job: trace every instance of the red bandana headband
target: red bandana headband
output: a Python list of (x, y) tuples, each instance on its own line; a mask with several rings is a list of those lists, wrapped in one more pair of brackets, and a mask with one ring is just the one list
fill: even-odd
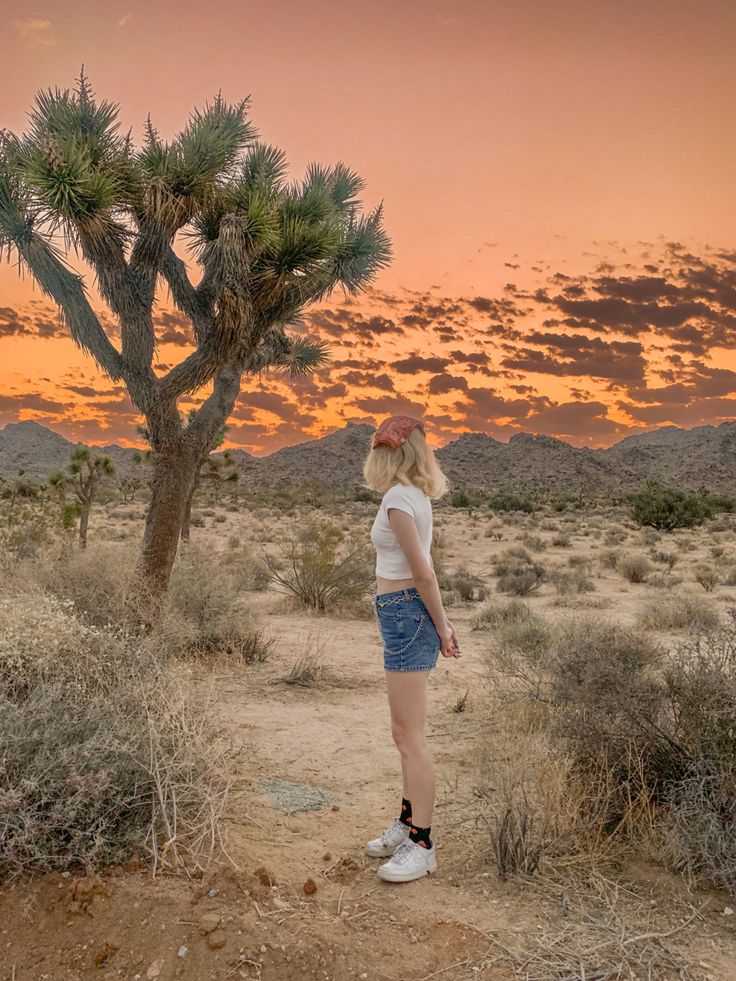
[(418, 428), (425, 434), (425, 426), (421, 420), (405, 415), (398, 415), (390, 417), (383, 421), (376, 431), (372, 444), (373, 448), (382, 445), (386, 445), (395, 450), (403, 443), (414, 428)]

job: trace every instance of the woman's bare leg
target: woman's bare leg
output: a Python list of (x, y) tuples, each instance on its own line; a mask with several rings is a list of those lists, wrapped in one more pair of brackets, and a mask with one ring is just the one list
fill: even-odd
[(427, 710), (429, 670), (405, 671), (385, 671), (393, 738), (401, 755), (405, 794), (412, 804), (412, 824), (420, 828), (431, 827), (435, 793), (435, 778), (434, 767), (425, 732)]

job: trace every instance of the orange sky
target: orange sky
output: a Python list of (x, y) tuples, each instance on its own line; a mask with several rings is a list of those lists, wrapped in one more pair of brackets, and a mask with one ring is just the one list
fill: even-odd
[[(736, 129), (734, 122), (736, 7), (730, 0), (625, 2), (386, 2), (222, 3), (189, 8), (179, 3), (23, 3), (6, 0), (0, 78), (0, 125), (19, 131), (38, 87), (71, 85), (83, 61), (98, 96), (120, 100), (122, 121), (137, 134), (148, 111), (164, 136), (173, 135), (192, 109), (221, 89), (228, 100), (251, 94), (254, 121), (263, 138), (286, 149), (295, 175), (311, 160), (348, 162), (367, 179), (366, 205), (382, 200), (396, 258), (370, 294), (349, 305), (337, 294), (310, 318), (310, 330), (330, 340), (333, 363), (307, 383), (292, 384), (271, 375), (248, 381), (232, 422), (231, 442), (258, 453), (324, 433), (351, 420), (373, 422), (391, 411), (423, 413), (436, 445), (469, 428), (505, 438), (519, 430), (546, 432), (580, 444), (605, 445), (628, 433), (665, 424), (715, 423), (736, 416), (736, 356), (730, 341), (736, 321), (736, 228), (732, 190), (736, 176)], [(75, 438), (98, 442), (134, 440), (137, 417), (119, 389), (105, 381), (59, 332), (51, 308), (6, 264), (0, 266), (0, 423), (32, 417)], [(182, 325), (162, 299), (160, 362), (170, 364), (184, 355)]]

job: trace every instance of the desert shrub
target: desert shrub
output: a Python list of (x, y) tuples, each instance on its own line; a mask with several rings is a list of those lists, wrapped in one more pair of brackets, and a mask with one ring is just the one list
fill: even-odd
[(472, 504), (471, 498), (466, 490), (460, 489), (453, 493), (450, 498), (450, 505), (454, 508), (470, 508)]
[(35, 557), (59, 536), (63, 528), (57, 504), (43, 496), (20, 494), (15, 491), (0, 499), (0, 566), (7, 567), (14, 562)]
[(531, 556), (522, 548), (510, 548), (494, 559), (494, 569), (498, 578), (497, 587), (498, 591), (520, 596), (525, 596), (537, 590), (544, 580), (545, 576), (545, 571), (542, 565), (532, 560)]
[(545, 619), (530, 612), (529, 616), (499, 623), (492, 635), (486, 654), (486, 661), (495, 669), (514, 682), (514, 689), (521, 689), (525, 694), (534, 698), (541, 698), (547, 674), (546, 664), (553, 639), (553, 629)]
[(237, 542), (230, 544), (228, 549), (223, 556), (224, 563), (231, 571), (233, 575), (246, 591), (262, 591), (267, 589), (271, 580), (271, 575), (266, 563), (261, 557), (253, 555), (249, 548)]
[(683, 773), (666, 788), (665, 823), (669, 830), (668, 855), (675, 866), (697, 876), (705, 877), (736, 897), (736, 625), (733, 620), (726, 628), (684, 642), (672, 657), (665, 676), (667, 691), (672, 707), (672, 734), (683, 761)]
[(558, 718), (559, 729), (581, 757), (605, 751), (612, 762), (621, 762), (625, 757), (632, 734), (638, 731), (639, 720), (656, 718), (660, 701), (660, 689), (655, 674), (663, 659), (663, 650), (645, 634), (619, 623), (581, 618), (564, 623), (557, 633), (547, 663), (552, 701), (563, 710)]
[(243, 577), (239, 565), (227, 562), (221, 554), (190, 544), (180, 550), (172, 574), (163, 615), (154, 628), (151, 641), (170, 654), (204, 656), (220, 653), (239, 657), (247, 662), (264, 661), (272, 645), (244, 606), (244, 596), (248, 580)]
[(491, 495), (488, 499), (488, 506), (497, 512), (514, 512), (516, 511), (530, 514), (534, 512), (535, 508), (534, 504), (530, 497), (521, 495), (511, 491), (505, 490), (499, 490)]
[(658, 570), (649, 574), (646, 581), (648, 585), (658, 589), (662, 589), (666, 590), (673, 589), (682, 583), (681, 577), (675, 576), (671, 572)]
[(619, 558), (616, 568), (627, 581), (633, 584), (639, 584), (645, 582), (649, 573), (652, 571), (652, 566), (648, 559), (643, 555), (624, 555)]
[(288, 555), (283, 566), (267, 553), (266, 558), (273, 580), (299, 599), (306, 607), (324, 612), (342, 602), (357, 602), (365, 592), (374, 577), (374, 565), (369, 550), (362, 542), (353, 541), (327, 521), (310, 518), (296, 531), (288, 545)]
[(595, 591), (595, 585), (583, 569), (578, 568), (567, 571), (563, 569), (554, 569), (548, 573), (548, 579), (554, 587), (559, 596), (565, 596), (588, 593)]
[(37, 588), (15, 592), (10, 588), (0, 598), (0, 830), (0, 877), (62, 869), (90, 871), (100, 865), (123, 862), (133, 854), (148, 854), (154, 864), (188, 864), (194, 867), (207, 859), (206, 850), (218, 841), (218, 824), (228, 787), (223, 753), (206, 711), (194, 706), (164, 662), (84, 622), (69, 604)]
[(604, 544), (610, 547), (623, 544), (623, 543), (628, 537), (628, 531), (620, 525), (613, 525), (607, 529), (604, 535)]
[(492, 629), (507, 623), (513, 623), (532, 618), (532, 612), (529, 606), (521, 600), (514, 598), (504, 603), (500, 603), (492, 601), (488, 603), (478, 611), (472, 622), (472, 630)]
[(621, 557), (621, 551), (613, 549), (609, 549), (602, 552), (599, 559), (604, 568), (615, 570)]
[(718, 585), (720, 580), (719, 574), (717, 570), (704, 564), (700, 564), (694, 568), (694, 578), (697, 583), (701, 585), (706, 592), (713, 592)]
[(647, 602), (641, 609), (637, 618), (638, 625), (646, 629), (658, 631), (691, 630), (703, 632), (715, 629), (720, 624), (720, 618), (716, 609), (703, 597), (687, 593), (678, 593), (670, 596), (658, 597)]
[(439, 585), (444, 592), (449, 593), (451, 599), (453, 594), (464, 602), (481, 601), (485, 599), (485, 586), (481, 578), (462, 565), (453, 573), (442, 572), (438, 579)]
[(534, 551), (542, 551), (546, 549), (547, 545), (544, 539), (537, 535), (526, 533), (521, 536), (520, 540), (525, 547)]
[(677, 553), (660, 549), (652, 549), (649, 554), (653, 562), (664, 565), (670, 570), (676, 565), (679, 560)]
[(631, 517), (639, 526), (647, 526), (664, 531), (671, 531), (677, 528), (693, 528), (711, 518), (718, 508), (716, 500), (704, 491), (693, 493), (677, 490), (666, 486), (651, 478), (641, 491), (630, 495)]
[(67, 548), (50, 552), (35, 564), (32, 570), (34, 578), (47, 590), (64, 601), (71, 603), (76, 611), (87, 623), (99, 626), (108, 626), (114, 629), (128, 629), (136, 622), (136, 614), (130, 603), (134, 590), (134, 577), (138, 550), (128, 542), (97, 542), (87, 545), (86, 549)]
[(560, 548), (565, 548), (570, 547), (572, 541), (570, 535), (565, 533), (557, 533), (552, 539), (552, 546)]
[(646, 547), (653, 547), (661, 540), (661, 533), (654, 528), (650, 527), (643, 527), (640, 532), (639, 536), (639, 540), (642, 545)]

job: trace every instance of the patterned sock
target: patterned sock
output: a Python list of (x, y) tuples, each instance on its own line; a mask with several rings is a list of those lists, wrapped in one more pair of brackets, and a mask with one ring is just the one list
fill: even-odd
[(409, 837), (411, 841), (427, 849), (431, 848), (433, 843), (430, 838), (430, 827), (424, 828), (420, 828), (412, 825)]
[(412, 822), (412, 813), (411, 802), (403, 797), (402, 799), (400, 821), (406, 826), (410, 827)]

